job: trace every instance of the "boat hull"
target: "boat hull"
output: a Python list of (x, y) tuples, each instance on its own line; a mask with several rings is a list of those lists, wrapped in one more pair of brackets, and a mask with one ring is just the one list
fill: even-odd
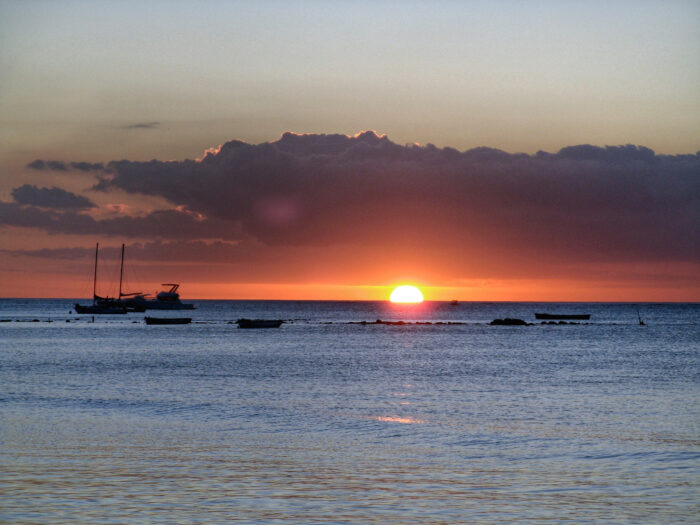
[(195, 308), (194, 304), (188, 303), (170, 303), (162, 301), (145, 301), (147, 302), (143, 305), (146, 310), (191, 310)]
[(194, 304), (188, 303), (183, 303), (179, 301), (164, 301), (144, 299), (122, 299), (122, 304), (127, 308), (137, 312), (143, 312), (147, 310), (191, 310), (195, 309)]
[(112, 305), (106, 306), (102, 306), (98, 304), (94, 305), (85, 305), (75, 304), (74, 308), (77, 314), (106, 315), (112, 315), (127, 314), (127, 309), (123, 306), (118, 306)]
[(147, 325), (179, 325), (190, 324), (192, 319), (190, 318), (158, 318), (146, 316), (144, 319)]
[(125, 305), (127, 312), (129, 312), (142, 313), (146, 311), (146, 307), (139, 305), (133, 306), (129, 305)]
[(279, 328), (284, 321), (282, 320), (274, 320), (252, 319), (239, 319), (237, 322), (239, 328), (251, 329), (252, 328)]
[(539, 320), (590, 320), (590, 314), (559, 314), (539, 313), (535, 313), (535, 318)]

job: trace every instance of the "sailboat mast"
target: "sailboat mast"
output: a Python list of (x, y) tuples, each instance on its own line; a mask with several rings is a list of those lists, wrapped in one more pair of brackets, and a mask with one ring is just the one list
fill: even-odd
[(97, 270), (98, 260), (98, 255), (99, 243), (96, 243), (95, 259), (94, 270), (93, 293), (93, 303), (95, 303), (96, 293)]
[(122, 285), (123, 275), (124, 259), (124, 255), (125, 245), (123, 242), (121, 249), (121, 259), (120, 272), (119, 293), (119, 299), (121, 299), (122, 295)]

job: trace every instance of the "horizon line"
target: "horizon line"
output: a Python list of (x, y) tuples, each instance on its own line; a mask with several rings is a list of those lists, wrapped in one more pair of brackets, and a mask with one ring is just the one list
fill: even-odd
[[(457, 299), (458, 303), (520, 303), (524, 304), (531, 303), (571, 304), (700, 304), (700, 300), (690, 301), (676, 301), (670, 300), (660, 301), (648, 300), (636, 301), (594, 300), (592, 301), (552, 300), (461, 300)], [(271, 299), (237, 298), (220, 299), (208, 298), (187, 298), (188, 301), (236, 301), (243, 302), (247, 301), (264, 302), (346, 302), (363, 303), (361, 302), (373, 303), (384, 302), (393, 304), (417, 306), (423, 303), (449, 303), (454, 300), (435, 300), (427, 299), (419, 303), (393, 303), (388, 299)], [(81, 301), (90, 299), (83, 297), (79, 298), (61, 297), (0, 297), (0, 300), (52, 300)]]

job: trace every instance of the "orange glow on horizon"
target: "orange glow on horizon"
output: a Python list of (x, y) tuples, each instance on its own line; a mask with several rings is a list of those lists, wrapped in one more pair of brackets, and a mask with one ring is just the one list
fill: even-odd
[[(697, 302), (700, 295), (700, 287), (674, 283), (630, 283), (610, 281), (582, 280), (548, 278), (550, 279), (475, 279), (450, 285), (432, 286), (421, 286), (424, 294), (432, 301), (449, 301), (457, 298), (460, 302), (481, 301), (594, 302)], [(220, 282), (181, 279), (180, 293), (183, 301), (198, 300), (307, 300), (350, 301), (386, 301), (394, 287), (387, 285), (370, 285), (317, 282), (283, 283), (265, 282)], [(11, 298), (55, 298), (86, 299), (91, 296), (92, 283), (90, 278), (83, 275), (71, 275), (55, 272), (41, 272), (26, 274), (0, 269), (0, 280), (3, 284), (0, 296)], [(152, 292), (159, 288), (159, 280), (154, 280), (141, 283), (132, 283), (135, 288), (141, 286), (145, 291)]]

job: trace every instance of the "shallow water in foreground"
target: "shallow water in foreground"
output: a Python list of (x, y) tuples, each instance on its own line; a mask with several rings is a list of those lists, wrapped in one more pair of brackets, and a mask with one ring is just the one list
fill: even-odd
[[(195, 312), (153, 312), (148, 315), (193, 316), (193, 324), (182, 326), (144, 326), (141, 314), (98, 317), (68, 315), (72, 301), (0, 300), (0, 346), (0, 521), (19, 523), (227, 522), (292, 523), (697, 523), (700, 512), (700, 329), (698, 305), (639, 305), (647, 326), (638, 326), (636, 305), (492, 303), (425, 303), (419, 306), (344, 302), (198, 302)], [(592, 313), (589, 324), (500, 327), (485, 324), (495, 317), (519, 317), (534, 323), (534, 311)], [(229, 322), (241, 317), (281, 318), (287, 321), (280, 329), (241, 330)], [(464, 323), (391, 326), (347, 324), (376, 319)]]

